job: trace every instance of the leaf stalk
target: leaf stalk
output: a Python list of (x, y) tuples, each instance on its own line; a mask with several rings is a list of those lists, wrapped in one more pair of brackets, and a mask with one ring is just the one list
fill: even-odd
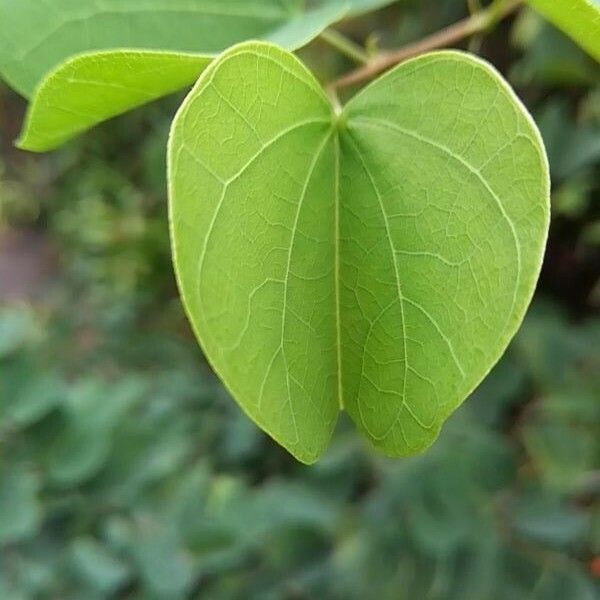
[(322, 32), (320, 37), (326, 42), (343, 54), (358, 64), (365, 65), (369, 64), (370, 58), (366, 51), (359, 45), (338, 31), (330, 28)]
[(384, 51), (371, 59), (363, 66), (341, 77), (329, 85), (334, 89), (339, 89), (359, 84), (372, 79), (381, 73), (406, 60), (436, 49), (451, 46), (465, 39), (477, 34), (486, 32), (512, 13), (522, 5), (523, 0), (495, 0), (490, 6), (462, 20), (420, 40), (395, 50)]

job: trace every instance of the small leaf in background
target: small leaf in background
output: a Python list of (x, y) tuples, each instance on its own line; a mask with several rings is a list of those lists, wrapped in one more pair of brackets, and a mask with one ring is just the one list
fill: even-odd
[(398, 0), (348, 0), (348, 4), (350, 5), (350, 16), (356, 16), (368, 12), (379, 9), (394, 3), (394, 2)]
[(73, 387), (65, 404), (64, 426), (56, 434), (56, 439), (45, 458), (48, 466), (50, 476), (57, 484), (69, 486), (87, 480), (100, 470), (109, 456), (114, 429), (121, 418), (142, 396), (145, 385), (136, 378), (113, 385), (97, 380), (89, 380)]
[(5, 427), (20, 429), (32, 425), (40, 420), (61, 403), (66, 395), (66, 387), (63, 381), (54, 374), (42, 372), (26, 360), (15, 362), (4, 370), (4, 376), (0, 382), (0, 431)]
[(513, 526), (517, 532), (525, 538), (557, 548), (566, 547), (573, 547), (582, 544), (589, 530), (590, 521), (588, 515), (575, 507), (560, 503), (552, 499), (534, 495), (524, 495), (520, 500), (518, 506), (514, 507), (514, 521)]
[[(455, 51), (428, 54), (397, 67), (356, 95), (338, 116), (317, 81), (294, 56), (270, 44), (250, 43), (232, 48), (210, 66), (182, 106), (173, 124), (169, 150), (170, 205), (174, 262), (188, 316), (208, 358), (235, 398), (254, 421), (302, 462), (314, 463), (327, 446), (341, 407), (346, 409), (364, 435), (384, 454), (401, 457), (422, 451), (434, 442), (444, 421), (476, 387), (500, 357), (521, 322), (537, 281), (547, 233), (549, 186), (547, 164), (539, 133), (511, 90), (487, 64)], [(240, 72), (246, 72), (244, 88), (234, 85)]]
[(155, 519), (151, 514), (140, 514), (138, 523), (139, 527), (132, 551), (133, 559), (140, 572), (147, 596), (160, 598), (171, 597), (181, 597), (188, 591), (193, 582), (194, 576), (194, 564), (187, 552), (181, 545), (177, 533), (164, 521)]
[(575, 489), (584, 489), (587, 478), (593, 473), (596, 461), (600, 448), (593, 430), (585, 430), (585, 423), (575, 424), (570, 424), (560, 420), (546, 417), (543, 421), (537, 420), (526, 425), (523, 432), (523, 439), (528, 452), (544, 480), (550, 485), (562, 490)]
[(115, 556), (104, 546), (92, 538), (79, 538), (73, 541), (69, 551), (69, 559), (70, 567), (86, 586), (96, 593), (106, 596), (113, 594), (127, 581), (130, 571), (120, 558)]
[[(574, 43), (532, 11), (524, 11), (516, 22), (513, 34), (515, 43), (522, 51), (522, 55), (513, 64), (509, 72), (510, 81), (519, 86), (525, 86), (533, 84), (540, 84), (561, 86), (567, 88), (576, 86), (583, 87), (597, 81), (598, 65)], [(527, 20), (536, 21), (537, 27), (530, 32), (524, 33), (519, 26), (522, 22)]]
[(569, 36), (600, 63), (600, 5), (597, 0), (526, 0), (532, 7)]
[(14, 307), (3, 309), (0, 313), (0, 359), (15, 352), (28, 341), (30, 341), (37, 328), (31, 313), (24, 308)]
[(20, 541), (36, 533), (42, 517), (42, 508), (38, 500), (40, 478), (25, 465), (15, 465), (10, 467), (6, 465), (0, 464), (0, 546)]

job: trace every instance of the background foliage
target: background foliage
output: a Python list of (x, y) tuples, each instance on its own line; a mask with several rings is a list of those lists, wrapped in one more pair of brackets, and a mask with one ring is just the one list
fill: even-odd
[[(451, 420), (438, 443), (426, 455), (403, 461), (386, 460), (369, 452), (346, 421), (341, 424), (327, 456), (313, 468), (302, 467), (255, 428), (227, 396), (203, 360), (182, 313), (171, 269), (165, 202), (164, 159), (167, 129), (180, 97), (164, 101), (110, 123), (59, 152), (40, 158), (17, 152), (10, 146), (22, 120), (23, 102), (3, 87), (0, 94), (0, 599), (136, 598), (295, 599), (311, 598), (554, 599), (593, 600), (599, 592), (600, 518), (599, 508), (600, 340), (598, 262), (600, 258), (600, 74), (596, 65), (561, 34), (527, 10), (470, 46), (499, 67), (534, 113), (547, 143), (553, 176), (553, 223), (546, 263), (534, 305), (510, 351), (477, 392)], [(459, 0), (407, 0), (399, 5), (347, 23), (345, 31), (360, 40), (375, 32), (383, 45), (396, 47), (464, 16), (466, 8)], [(301, 53), (324, 80), (350, 66), (319, 42)]]

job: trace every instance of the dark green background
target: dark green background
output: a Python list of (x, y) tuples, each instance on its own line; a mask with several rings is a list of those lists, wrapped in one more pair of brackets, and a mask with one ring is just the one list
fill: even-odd
[[(170, 262), (164, 170), (165, 145), (169, 124), (180, 98), (171, 99), (110, 122), (57, 153), (37, 157), (11, 148), (22, 120), (24, 101), (0, 87), (0, 600), (124, 598), (463, 600), (594, 600), (600, 578), (600, 318), (600, 69), (561, 34), (526, 11), (469, 46), (503, 71), (539, 122), (548, 148), (553, 176), (553, 220), (547, 257), (537, 295), (523, 327), (504, 359), (448, 425), (432, 450), (417, 458), (393, 461), (377, 456), (362, 443), (352, 426), (344, 419), (325, 458), (314, 467), (302, 467), (258, 430), (241, 413), (209, 370), (182, 314)], [(391, 47), (413, 40), (466, 15), (462, 0), (406, 1), (395, 7), (343, 25), (349, 36)], [(319, 41), (300, 53), (324, 81), (352, 66)]]

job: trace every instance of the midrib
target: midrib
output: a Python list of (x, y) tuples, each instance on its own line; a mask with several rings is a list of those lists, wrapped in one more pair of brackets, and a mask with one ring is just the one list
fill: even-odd
[(334, 157), (335, 163), (334, 167), (335, 171), (334, 179), (335, 209), (334, 239), (335, 247), (335, 272), (334, 276), (335, 280), (336, 329), (337, 343), (337, 377), (338, 399), (340, 410), (344, 410), (342, 370), (341, 343), (341, 317), (340, 294), (340, 188), (340, 134), (337, 126), (334, 135)]

